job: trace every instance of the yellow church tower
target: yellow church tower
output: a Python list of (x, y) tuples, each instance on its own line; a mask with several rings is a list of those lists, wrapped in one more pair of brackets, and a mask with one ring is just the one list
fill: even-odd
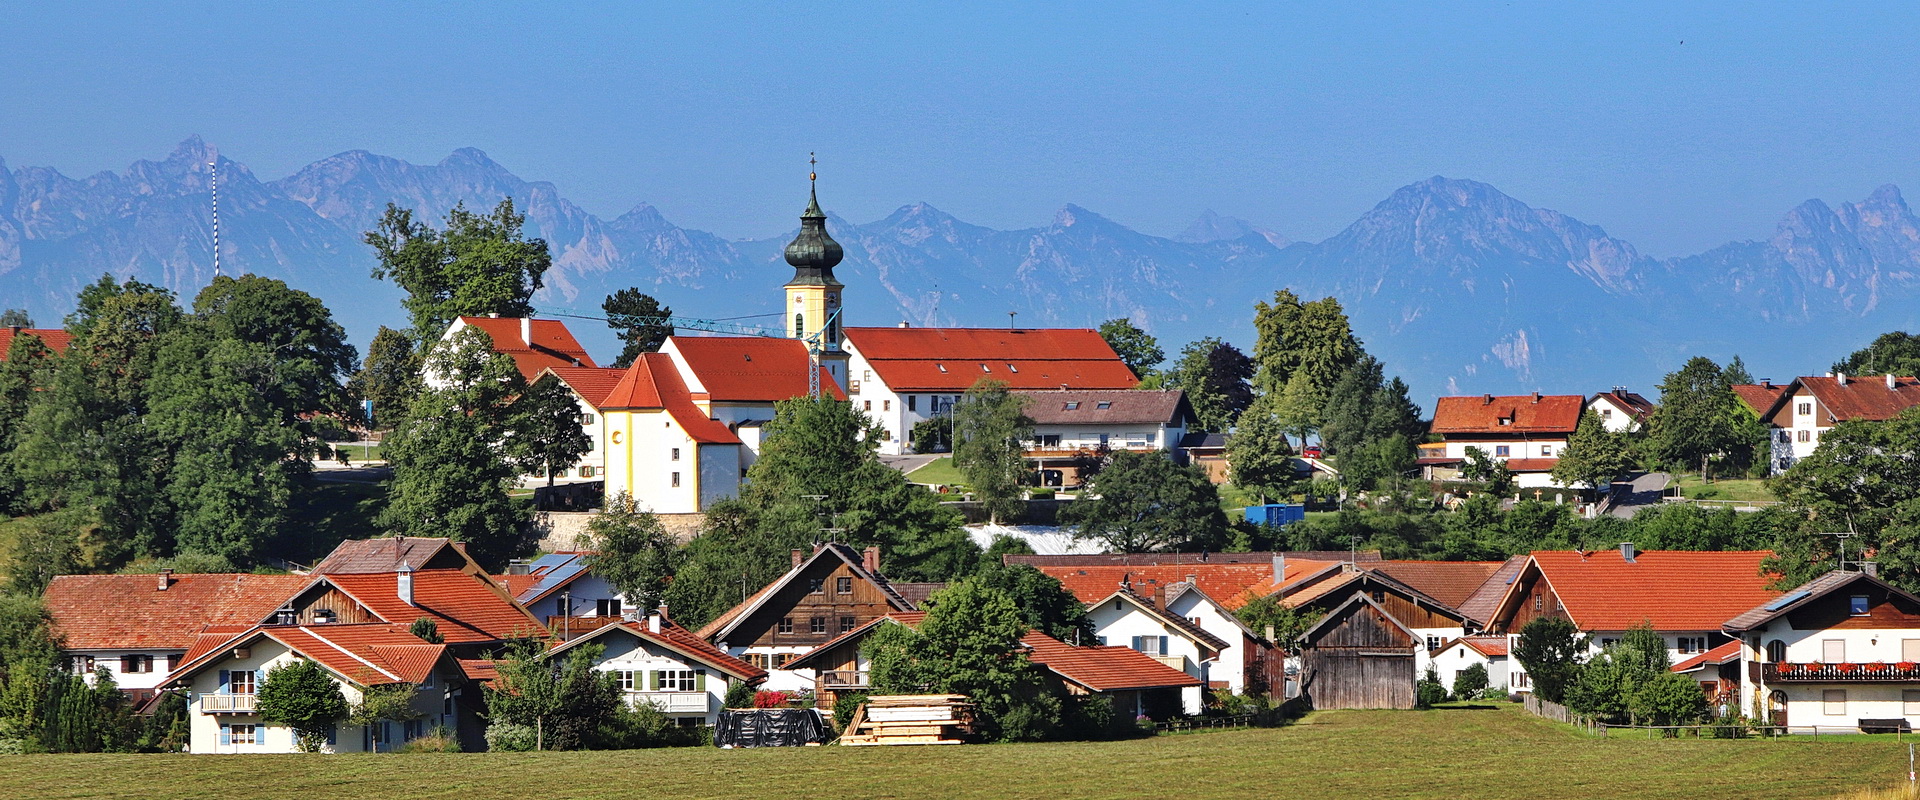
[(801, 231), (785, 250), (785, 260), (796, 269), (794, 276), (785, 286), (784, 325), (792, 337), (803, 340), (818, 334), (821, 362), (840, 386), (848, 386), (848, 356), (842, 344), (843, 298), (844, 285), (835, 279), (832, 270), (844, 257), (843, 247), (832, 239), (826, 229), (826, 215), (821, 210), (813, 184), (817, 182), (817, 173), (810, 173), (810, 203), (801, 216)]

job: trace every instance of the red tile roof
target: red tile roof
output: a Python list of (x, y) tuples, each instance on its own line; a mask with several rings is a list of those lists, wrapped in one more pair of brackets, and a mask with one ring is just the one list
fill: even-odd
[(385, 622), (405, 626), (422, 617), (435, 620), (440, 635), (449, 643), (487, 642), (546, 635), (547, 631), (533, 615), (512, 600), (486, 576), (445, 569), (435, 569), (413, 572), (413, 605), (403, 602), (397, 594), (397, 577), (395, 573), (327, 575), (321, 577), (359, 602)]
[[(705, 394), (714, 402), (768, 403), (808, 396), (810, 391), (808, 376), (810, 361), (805, 344), (799, 340), (758, 337), (696, 337), (674, 336), (663, 349), (678, 353), (693, 376), (687, 385), (690, 391)], [(839, 399), (846, 399), (845, 393), (824, 366), (819, 368), (821, 390)]]
[(1542, 395), (1496, 396), (1485, 395), (1466, 397), (1440, 397), (1437, 402), (1430, 431), (1441, 434), (1506, 434), (1539, 433), (1572, 434), (1585, 407), (1585, 397), (1578, 395)]
[(1130, 648), (1113, 646), (1073, 646), (1040, 632), (1030, 632), (1020, 640), (1027, 646), (1029, 659), (1065, 679), (1095, 692), (1160, 688), (1176, 688), (1205, 685), (1200, 679), (1161, 663), (1153, 658)]
[(412, 635), (405, 625), (371, 623), (305, 626), (291, 625), (267, 625), (251, 627), (237, 634), (218, 639), (210, 646), (196, 646), (162, 685), (176, 683), (222, 661), (228, 651), (263, 638), (274, 640), (347, 680), (362, 686), (423, 682), (446, 653), (446, 645), (428, 643)]
[[(1071, 565), (1033, 564), (1042, 572), (1056, 579), (1081, 602), (1090, 604), (1098, 602), (1120, 589), (1123, 581), (1130, 581), (1135, 593), (1150, 595), (1157, 586), (1180, 583), (1193, 576), (1202, 592), (1228, 609), (1237, 609), (1254, 597), (1270, 594), (1276, 589), (1270, 563), (1239, 563), (1221, 564), (1195, 563), (1160, 565)], [(1289, 559), (1285, 563), (1282, 585), (1290, 584), (1302, 578), (1337, 565), (1330, 562)]]
[[(1618, 549), (1581, 553), (1566, 551), (1537, 551), (1531, 554), (1532, 564), (1543, 575), (1576, 625), (1586, 631), (1622, 631), (1649, 620), (1657, 631), (1715, 631), (1732, 618), (1781, 594), (1767, 587), (1777, 576), (1761, 572), (1761, 562), (1772, 555), (1772, 551), (1651, 551), (1638, 553), (1634, 562), (1627, 563)], [(1503, 606), (1517, 601), (1510, 592)]]
[(1742, 652), (1742, 642), (1736, 639), (1711, 649), (1706, 652), (1681, 661), (1670, 668), (1672, 672), (1689, 672), (1710, 665), (1720, 665), (1739, 658)]
[(590, 367), (548, 367), (543, 371), (552, 374), (569, 387), (588, 404), (597, 409), (602, 407), (606, 399), (620, 383), (628, 371), (623, 369)]
[(895, 589), (883, 574), (866, 570), (863, 552), (843, 543), (816, 544), (814, 552), (801, 563), (767, 584), (744, 601), (722, 613), (695, 632), (698, 637), (712, 641), (723, 641), (725, 636), (760, 609), (766, 600), (804, 573), (816, 570), (815, 562), (823, 562), (829, 571), (844, 563), (855, 579), (865, 581), (878, 590), (894, 610), (903, 611), (914, 610), (915, 606)]
[(462, 316), (459, 320), (486, 333), (492, 338), (495, 350), (512, 357), (526, 379), (531, 380), (547, 367), (597, 366), (561, 320), (527, 320), (531, 342), (523, 340), (522, 319)]
[(17, 336), (30, 335), (37, 337), (54, 353), (64, 353), (70, 345), (71, 336), (63, 329), (43, 329), (0, 327), (0, 361), (6, 361)]
[(1078, 424), (1164, 424), (1181, 425), (1194, 415), (1181, 390), (1100, 389), (1096, 390), (1068, 389), (1021, 390), (1014, 393), (1028, 400), (1025, 414), (1037, 424), (1073, 425)]
[(654, 633), (645, 622), (625, 621), (600, 628), (588, 634), (555, 645), (550, 652), (557, 653), (571, 648), (579, 643), (609, 635), (610, 631), (618, 630), (669, 649), (693, 661), (749, 683), (758, 683), (769, 677), (766, 671), (732, 656), (668, 619), (661, 619), (661, 631)]
[(1740, 384), (1731, 386), (1736, 396), (1758, 415), (1766, 414), (1778, 398), (1787, 391), (1787, 385), (1776, 385), (1770, 384)]
[(689, 436), (698, 443), (740, 443), (738, 436), (725, 425), (712, 418), (695, 404), (689, 391), (671, 357), (660, 353), (646, 353), (636, 360), (616, 386), (604, 397), (602, 409), (666, 410)]
[(1509, 655), (1510, 645), (1509, 639), (1504, 636), (1477, 636), (1473, 637), (1465, 637), (1455, 640), (1484, 656), (1492, 657), (1505, 656)]
[(1515, 473), (1530, 473), (1549, 472), (1557, 466), (1558, 458), (1511, 458), (1503, 462), (1509, 471)]
[(1895, 377), (1893, 388), (1889, 389), (1884, 376), (1857, 376), (1848, 378), (1843, 386), (1839, 378), (1821, 377), (1803, 377), (1796, 380), (1818, 399), (1828, 419), (1834, 422), (1854, 420), (1880, 421), (1892, 418), (1908, 408), (1920, 405), (1920, 380), (1913, 377)]
[(313, 568), (314, 574), (348, 574), (391, 573), (404, 564), (411, 569), (455, 568), (474, 573), (480, 573), (480, 567), (468, 557), (461, 545), (443, 537), (421, 537), (388, 536), (374, 538), (343, 541)]
[(56, 633), (64, 639), (66, 649), (189, 649), (206, 626), (248, 626), (262, 622), (309, 581), (305, 576), (237, 574), (175, 574), (164, 592), (157, 590), (159, 575), (67, 575), (55, 577), (46, 590), (45, 602)]
[(1363, 569), (1381, 573), (1456, 609), (1479, 589), (1506, 562), (1500, 561), (1438, 561), (1397, 560), (1393, 561), (1366, 562), (1358, 565)]
[(1132, 389), (1139, 381), (1094, 329), (896, 328), (849, 327), (844, 330), (850, 347), (870, 363), (883, 382), (894, 391), (963, 391), (984, 377), (1005, 381), (1015, 389)]

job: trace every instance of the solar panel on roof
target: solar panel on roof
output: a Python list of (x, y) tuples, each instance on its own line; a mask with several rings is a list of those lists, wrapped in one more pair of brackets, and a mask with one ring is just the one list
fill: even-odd
[(1776, 599), (1763, 606), (1764, 610), (1769, 611), (1777, 611), (1810, 595), (1810, 591), (1797, 591)]

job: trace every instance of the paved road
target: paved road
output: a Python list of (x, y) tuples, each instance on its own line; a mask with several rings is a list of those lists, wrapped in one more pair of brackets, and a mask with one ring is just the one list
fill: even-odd
[(1632, 517), (1642, 509), (1661, 503), (1661, 495), (1668, 486), (1672, 477), (1668, 474), (1660, 472), (1650, 472), (1634, 474), (1628, 482), (1631, 487), (1630, 491), (1615, 490), (1617, 495), (1609, 505), (1606, 513), (1624, 519)]
[(880, 460), (888, 466), (905, 473), (909, 473), (935, 460), (943, 457), (947, 454), (931, 454), (927, 455), (879, 455)]

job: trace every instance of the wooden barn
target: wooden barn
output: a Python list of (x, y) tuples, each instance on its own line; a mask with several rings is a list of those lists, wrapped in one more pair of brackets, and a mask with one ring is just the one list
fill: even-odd
[(1358, 592), (1307, 631), (1302, 638), (1301, 693), (1315, 709), (1413, 709), (1416, 704), (1415, 650), (1421, 645), (1421, 638), (1386, 611), (1380, 603)]

